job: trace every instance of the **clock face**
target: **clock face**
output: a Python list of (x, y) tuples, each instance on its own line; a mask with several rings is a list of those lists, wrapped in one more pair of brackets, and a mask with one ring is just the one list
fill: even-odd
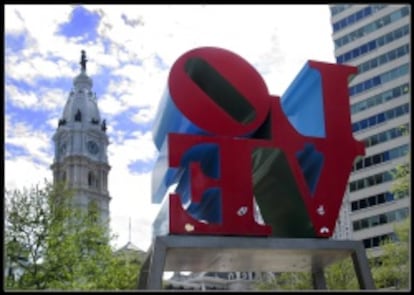
[(87, 148), (90, 153), (94, 155), (98, 154), (99, 152), (99, 148), (98, 144), (94, 141), (91, 140), (87, 142)]

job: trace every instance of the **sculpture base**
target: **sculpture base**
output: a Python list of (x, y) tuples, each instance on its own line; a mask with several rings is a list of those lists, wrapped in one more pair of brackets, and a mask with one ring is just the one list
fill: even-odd
[(324, 268), (351, 255), (356, 273), (361, 289), (375, 289), (362, 241), (315, 239), (304, 239), (240, 237), (216, 236), (193, 236), (169, 235), (156, 237), (148, 252), (140, 273), (138, 285), (138, 289), (161, 289), (162, 283), (162, 276), (164, 271), (190, 271), (194, 272), (215, 271), (219, 272), (240, 271), (287, 272), (311, 272), (313, 276), (315, 289), (325, 289), (326, 285), (323, 272)]

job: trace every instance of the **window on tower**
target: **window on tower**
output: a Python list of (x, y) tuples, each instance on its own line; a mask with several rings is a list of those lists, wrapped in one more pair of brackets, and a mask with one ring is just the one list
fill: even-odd
[(95, 177), (94, 173), (90, 171), (88, 174), (88, 185), (89, 187), (93, 187), (95, 182)]
[(79, 121), (80, 123), (81, 119), (81, 113), (80, 109), (78, 109), (74, 117), (75, 121)]
[(90, 171), (88, 173), (88, 184), (89, 188), (94, 188), (99, 189), (99, 179), (95, 174), (94, 172)]

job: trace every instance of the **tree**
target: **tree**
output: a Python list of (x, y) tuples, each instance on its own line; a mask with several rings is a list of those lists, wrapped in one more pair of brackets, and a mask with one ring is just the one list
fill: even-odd
[(396, 199), (404, 197), (409, 193), (410, 183), (410, 172), (409, 168), (410, 168), (408, 164), (403, 164), (405, 165), (399, 165), (396, 169), (393, 174), (393, 177), (395, 180), (392, 185), (391, 191), (392, 191)]
[(359, 290), (360, 288), (356, 275), (353, 263), (351, 258), (348, 257), (331, 265), (325, 268), (325, 276), (328, 290)]
[[(396, 289), (409, 289), (410, 263), (409, 250), (411, 249), (409, 236), (410, 230), (410, 217), (409, 217), (395, 224), (394, 229), (396, 236), (396, 242), (389, 239), (385, 241), (380, 245), (382, 252), (381, 256), (376, 261), (372, 268), (373, 277), (377, 288), (387, 288), (392, 287)], [(409, 196), (410, 188), (410, 172), (409, 159), (408, 162), (397, 167), (393, 174), (394, 180), (391, 190), (395, 198), (397, 199)]]
[[(409, 166), (410, 160), (410, 155), (408, 152), (407, 157), (407, 163), (406, 163), (399, 165), (393, 173), (393, 178), (395, 179), (392, 185), (391, 190), (396, 198), (400, 198), (404, 197), (409, 193), (410, 185), (410, 164)], [(409, 131), (408, 126), (401, 126), (400, 129), (402, 133), (408, 136), (409, 135)]]
[(6, 205), (5, 243), (6, 255), (6, 262), (9, 268), (6, 278), (6, 287), (16, 288), (20, 288), (24, 285), (39, 289), (42, 287), (41, 282), (38, 278), (42, 277), (42, 257), (44, 257), (46, 239), (48, 224), (47, 217), (49, 213), (45, 200), (47, 199), (48, 189), (41, 189), (37, 186), (30, 189), (25, 188), (21, 191), (17, 190), (10, 192), (6, 191), (5, 197)]
[(409, 218), (407, 218), (394, 226), (397, 238), (397, 241), (392, 241), (388, 240), (381, 245), (382, 254), (373, 268), (372, 266), (372, 271), (375, 282), (377, 288), (387, 288), (391, 287), (397, 289), (409, 289), (410, 267), (411, 261), (409, 255), (409, 251), (410, 247), (409, 242), (409, 229), (410, 227)]
[(65, 188), (63, 184), (53, 185), (46, 182), (43, 188), (37, 185), (29, 189), (6, 191), (6, 214), (5, 235), (6, 261), (8, 268), (6, 275), (6, 289), (85, 290), (110, 290), (135, 289), (140, 263), (122, 258), (114, 254), (114, 249), (109, 245), (112, 238), (105, 224), (97, 222), (100, 218), (96, 205), (92, 205), (87, 212), (73, 206), (73, 192)]

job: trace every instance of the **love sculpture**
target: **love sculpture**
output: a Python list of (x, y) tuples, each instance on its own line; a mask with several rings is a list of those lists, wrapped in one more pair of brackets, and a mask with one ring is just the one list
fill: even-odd
[[(308, 61), (282, 97), (270, 95), (262, 77), (248, 62), (234, 53), (220, 48), (203, 47), (188, 51), (175, 62), (169, 74), (167, 88), (158, 108), (153, 131), (154, 142), (160, 153), (152, 174), (152, 203), (160, 203), (166, 198), (168, 233), (182, 235), (218, 235), (296, 237), (301, 238), (330, 237), (333, 233), (352, 166), (356, 157), (365, 153), (363, 143), (355, 140), (352, 134), (348, 90), (348, 78), (357, 72), (356, 67), (312, 61)], [(176, 188), (172, 194), (167, 193), (173, 184)], [(261, 216), (262, 220), (258, 220), (257, 213)]]

